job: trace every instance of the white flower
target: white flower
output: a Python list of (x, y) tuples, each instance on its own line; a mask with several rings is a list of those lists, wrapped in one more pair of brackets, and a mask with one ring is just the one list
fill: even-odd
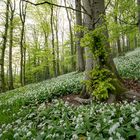
[(136, 109), (137, 108), (133, 107), (131, 109), (132, 112), (136, 111)]
[(119, 120), (120, 123), (122, 123), (124, 119), (122, 118), (124, 117), (120, 117)]
[(97, 123), (96, 128), (99, 132), (101, 125), (100, 123)]
[(53, 127), (50, 125), (48, 125), (48, 129), (52, 129)]
[(79, 128), (79, 124), (76, 124), (75, 129)]
[(109, 140), (113, 140), (113, 138), (111, 137), (109, 137)]
[(22, 128), (22, 131), (26, 133), (28, 130), (25, 126)]
[(134, 117), (136, 118), (132, 119), (131, 123), (134, 124), (136, 124), (139, 120), (139, 118), (138, 117)]
[(48, 138), (52, 138), (52, 134), (50, 134), (46, 136), (46, 140)]
[(1, 128), (2, 127), (3, 129), (6, 125), (7, 124), (2, 124)]
[(107, 121), (105, 117), (103, 120), (103, 122), (106, 122)]
[(29, 129), (30, 127), (31, 129), (33, 122), (30, 122), (28, 125)]
[(126, 140), (122, 137), (120, 137), (119, 140)]
[(19, 135), (18, 133), (15, 133), (13, 137), (16, 139)]
[(35, 113), (31, 113), (28, 117), (29, 119), (33, 117), (34, 115), (35, 117)]
[(92, 140), (91, 137), (87, 137), (87, 140)]
[(115, 130), (120, 126), (119, 122), (115, 123), (109, 130), (109, 134), (112, 135), (110, 134), (115, 133)]
[(116, 135), (119, 139), (121, 138), (121, 134), (117, 132)]
[(73, 134), (72, 136), (72, 140), (78, 140), (78, 135), (77, 134)]
[(135, 114), (138, 116), (140, 116), (140, 110)]
[(132, 115), (130, 116), (134, 118), (136, 116), (134, 114), (130, 114)]
[(62, 124), (64, 121), (65, 120), (60, 120), (60, 124)]
[(62, 127), (63, 125), (65, 128), (66, 124), (67, 123), (63, 123)]
[(109, 124), (113, 123), (113, 120), (109, 120), (108, 122)]
[(140, 129), (140, 127), (137, 125), (135, 125), (135, 128), (138, 132)]
[(40, 133), (40, 135), (44, 135), (46, 133), (44, 131)]
[(33, 134), (31, 133), (33, 132), (29, 131), (26, 136), (29, 137)]
[(43, 103), (39, 106), (38, 110), (41, 111), (39, 110), (44, 110), (46, 107), (45, 103)]
[(114, 112), (111, 112), (111, 116), (114, 116), (115, 115)]
[(21, 124), (21, 119), (19, 119), (15, 121), (17, 124)]

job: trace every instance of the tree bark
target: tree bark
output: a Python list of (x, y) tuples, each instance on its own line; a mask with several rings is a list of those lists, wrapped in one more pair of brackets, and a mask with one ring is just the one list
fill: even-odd
[[(85, 73), (84, 80), (88, 80), (90, 79), (89, 74), (89, 72), (93, 69), (94, 65), (93, 60), (93, 55), (88, 46), (85, 48), (86, 61), (85, 62)], [(93, 30), (94, 29), (93, 24), (93, 17), (92, 19), (89, 15), (85, 14), (84, 15), (84, 26), (88, 28), (89, 30)], [(93, 7), (92, 6), (94, 1), (92, 0), (83, 0), (83, 4), (86, 11), (91, 15), (93, 15), (93, 10), (92, 12), (93, 8), (92, 10)], [(88, 98), (89, 96), (89, 94), (86, 88), (86, 85), (84, 85), (82, 91), (81, 96), (84, 98)]]
[[(48, 60), (49, 62), (48, 57), (47, 55), (46, 59), (47, 63), (45, 69), (45, 80), (50, 78), (50, 73), (49, 64)], [(44, 29), (44, 33), (45, 43), (45, 47), (46, 49), (44, 50), (48, 50), (48, 37), (46, 32), (45, 31)]]
[(54, 34), (53, 21), (53, 14), (54, 16), (53, 11), (53, 6), (51, 6), (51, 20), (50, 18), (51, 22), (51, 26), (52, 40), (52, 48), (53, 62), (53, 67), (54, 77), (58, 76), (57, 75), (56, 68), (56, 64), (55, 51), (55, 47), (54, 38)]
[[(104, 21), (104, 20), (101, 16), (101, 15), (106, 13), (104, 11), (105, 9), (104, 0), (93, 0), (91, 1), (83, 0), (83, 3), (86, 10), (88, 10), (88, 13), (92, 13), (91, 12), (93, 13), (92, 21), (89, 17), (88, 23), (87, 21), (85, 25), (88, 25), (89, 28), (90, 26), (93, 31), (94, 27), (90, 25), (95, 25), (95, 29), (96, 28), (99, 26), (103, 25)], [(100, 59), (101, 58), (98, 58), (99, 60), (94, 61), (97, 66), (98, 64), (101, 68), (101, 69), (105, 67), (106, 68), (110, 70), (114, 75), (112, 78), (116, 78), (118, 82), (114, 83), (112, 83), (116, 89), (116, 91), (114, 93), (112, 97), (112, 92), (111, 94), (110, 92), (109, 95), (113, 100), (115, 99), (114, 97), (116, 93), (120, 93), (125, 91), (125, 89), (122, 83), (121, 84), (121, 80), (119, 76), (114, 63), (112, 57), (110, 50), (110, 49), (107, 47), (111, 45), (109, 43), (107, 40), (106, 44), (106, 48), (105, 46), (106, 53), (108, 53), (109, 54), (107, 59), (107, 63), (106, 61), (105, 64), (101, 66)], [(85, 79), (87, 80), (91, 79), (89, 77), (89, 73), (86, 73), (90, 71), (94, 68), (93, 65), (93, 59), (91, 59), (90, 55), (92, 55), (92, 53), (88, 53), (89, 56), (86, 59), (86, 72)], [(108, 37), (108, 35), (107, 26), (105, 27), (107, 28), (102, 31), (104, 35), (105, 35), (107, 39)], [(90, 12), (89, 9), (92, 9)], [(93, 24), (94, 23), (95, 23), (95, 21), (96, 23), (97, 24)], [(85, 92), (88, 93), (88, 91)], [(86, 19), (88, 19), (87, 17)], [(97, 21), (99, 22), (97, 22), (96, 21)], [(94, 22), (92, 23), (91, 22), (92, 22)]]
[(135, 33), (134, 38), (134, 48), (137, 48), (137, 35)]
[(12, 2), (10, 6), (11, 11), (10, 20), (10, 33), (9, 37), (10, 35), (9, 42), (9, 88), (10, 90), (14, 88), (13, 83), (13, 76), (12, 61), (12, 54), (13, 40), (13, 32), (14, 26), (13, 28), (14, 24), (13, 22), (15, 10), (15, 0), (12, 6)]
[(137, 0), (138, 10), (138, 27), (140, 33), (140, 0)]
[[(68, 9), (66, 8), (67, 17), (69, 24), (70, 36), (70, 40), (71, 54), (71, 68), (73, 72), (75, 69), (74, 55), (74, 47), (73, 34), (72, 30), (71, 19), (70, 18)], [(64, 0), (65, 5), (66, 7), (66, 0)]]
[[(83, 35), (82, 31), (80, 31), (76, 33), (77, 40), (76, 44), (77, 54), (77, 71), (80, 71), (78, 72), (83, 71), (85, 70), (84, 57), (84, 47), (83, 49), (80, 45), (80, 41)], [(81, 26), (82, 26), (82, 16), (81, 12), (77, 12), (79, 11), (81, 11), (81, 0), (75, 0), (75, 4), (76, 8), (77, 11), (76, 12), (76, 25)]]
[(58, 31), (58, 13), (57, 12), (59, 11), (56, 11), (56, 18), (55, 23), (56, 21), (55, 26), (56, 40), (56, 52), (57, 56), (56, 63), (56, 70), (57, 76), (60, 75), (60, 68), (59, 55), (59, 44)]
[(130, 51), (130, 43), (129, 34), (126, 38), (127, 42), (127, 51)]
[(24, 2), (21, 0), (20, 1), (19, 5), (20, 9), (20, 18), (22, 27), (21, 28), (20, 46), (20, 51), (21, 55), (20, 64), (20, 80), (21, 86), (24, 86), (25, 84), (25, 59), (24, 61), (25, 57), (25, 50), (26, 52), (25, 47), (24, 38), (25, 40), (24, 36), (25, 32), (25, 28), (26, 14), (27, 10), (26, 12), (27, 8), (27, 4), (26, 2), (24, 6)]
[(125, 35), (122, 35), (122, 42), (123, 54), (126, 50), (126, 49), (125, 46), (126, 48), (125, 41)]
[(65, 74), (65, 69), (64, 60), (65, 62), (64, 53), (64, 28), (63, 26), (63, 30), (61, 34), (63, 35), (61, 35), (62, 37), (62, 50), (61, 54), (62, 52), (61, 63), (61, 68), (62, 74)]
[(7, 41), (8, 32), (9, 24), (9, 12), (10, 0), (7, 0), (6, 5), (6, 12), (5, 17), (6, 15), (5, 20), (5, 25), (4, 29), (5, 27), (3, 37), (3, 41), (1, 49), (1, 56), (0, 63), (1, 67), (0, 76), (0, 91), (5, 91), (6, 90), (5, 87), (6, 89), (5, 83), (5, 79), (4, 64), (5, 52)]

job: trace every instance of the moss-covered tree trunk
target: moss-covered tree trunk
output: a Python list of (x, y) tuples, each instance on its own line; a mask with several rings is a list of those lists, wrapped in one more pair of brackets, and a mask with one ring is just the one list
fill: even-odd
[[(89, 22), (85, 22), (85, 26), (89, 27), (89, 29), (96, 29), (104, 24), (104, 27), (106, 27), (101, 29), (99, 34), (103, 34), (106, 38), (108, 38), (108, 34), (107, 27), (104, 22), (105, 9), (104, 0), (91, 0), (89, 1), (83, 0), (84, 6), (85, 9), (90, 13), (92, 17), (88, 17), (88, 15), (85, 15), (86, 18), (87, 19), (85, 20)], [(105, 62), (104, 60), (104, 56), (100, 55), (94, 60), (94, 64), (101, 68), (98, 69), (102, 70), (100, 69), (105, 69), (109, 70), (109, 71), (114, 74), (109, 78), (116, 79), (116, 83), (115, 81), (115, 79), (113, 83), (111, 83), (115, 88), (116, 90), (110, 92), (109, 95), (110, 96), (112, 97), (113, 94), (113, 100), (110, 101), (112, 102), (115, 98), (116, 93), (120, 93), (119, 94), (125, 91), (125, 89), (122, 83), (121, 84), (121, 79), (119, 76), (117, 71), (111, 54), (109, 42), (106, 40), (103, 47), (104, 47), (105, 53), (108, 54)], [(89, 76), (89, 72), (95, 68), (94, 66), (93, 68), (93, 59), (92, 57), (94, 52), (89, 51), (89, 45), (88, 47), (87, 45), (86, 50), (88, 50), (86, 54), (87, 58), (86, 59), (86, 65), (85, 80), (90, 80), (90, 78), (93, 78)], [(99, 45), (101, 39), (100, 36), (97, 37), (97, 39), (95, 35), (94, 41), (93, 41), (96, 48), (97, 48), (101, 45)], [(86, 94), (90, 92), (86, 90), (88, 89), (84, 87), (82, 92)], [(90, 9), (91, 11), (88, 10)]]
[[(84, 47), (83, 49), (80, 45), (80, 41), (83, 35), (82, 31), (80, 31), (78, 32), (77, 30), (76, 35), (77, 39), (76, 43), (77, 55), (77, 66), (76, 64), (77, 69), (76, 67), (77, 71), (79, 71), (80, 72), (85, 70), (84, 57)], [(81, 11), (81, 0), (75, 0), (75, 4), (76, 10), (79, 10), (77, 11), (76, 12), (76, 23), (78, 26), (82, 26), (82, 13), (78, 11)]]
[[(87, 27), (89, 31), (94, 29), (93, 22), (93, 17), (92, 17), (88, 15), (93, 15), (93, 8), (92, 6), (94, 1), (93, 0), (87, 1), (89, 0), (83, 0), (83, 3), (84, 7), (88, 14), (84, 14), (84, 19), (83, 23), (85, 27)], [(85, 73), (84, 80), (88, 80), (90, 79), (89, 74), (89, 72), (93, 69), (94, 65), (93, 59), (93, 55), (88, 46), (86, 47), (85, 48), (85, 57), (86, 55), (85, 64)], [(89, 96), (86, 86), (87, 85), (84, 85), (82, 90), (82, 94), (81, 94), (83, 98), (88, 98)]]

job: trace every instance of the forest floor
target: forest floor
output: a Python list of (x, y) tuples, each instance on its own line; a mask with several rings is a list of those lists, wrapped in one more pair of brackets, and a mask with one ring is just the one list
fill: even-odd
[[(85, 105), (74, 99), (80, 97), (80, 95), (75, 95), (82, 90), (82, 85), (81, 81), (83, 78), (83, 73), (72, 72), (49, 80), (34, 84), (27, 85), (27, 86), (10, 91), (0, 94), (0, 140), (45, 140), (102, 140), (140, 140), (140, 103), (135, 100), (131, 102), (124, 101), (116, 103), (109, 104), (101, 102), (91, 102)], [(140, 82), (139, 84), (140, 76), (139, 72), (140, 70), (140, 49), (136, 49), (136, 50), (118, 58), (115, 58), (115, 63), (117, 67), (118, 71), (120, 75), (124, 80), (125, 77), (124, 83), (127, 88), (136, 92), (133, 93), (140, 93)]]
[[(140, 82), (138, 80), (128, 79), (123, 79), (123, 83), (128, 90), (133, 91), (131, 96), (135, 96), (133, 97), (137, 96), (137, 92), (140, 96)], [(60, 98), (61, 99), (65, 102), (68, 102), (70, 106), (71, 105), (78, 106), (82, 104), (88, 104), (84, 102), (87, 101), (89, 100), (84, 100), (83, 98), (83, 102), (81, 101), (82, 102), (78, 101), (81, 99), (82, 101), (81, 96), (80, 94), (75, 95), (77, 94), (68, 94), (70, 95), (65, 95)], [(133, 98), (129, 100), (129, 102), (133, 102), (135, 100)], [(79, 99), (79, 100), (76, 99), (80, 98)], [(119, 99), (118, 103), (120, 101)]]
[(140, 94), (140, 82), (138, 80), (128, 79), (124, 79), (123, 82), (127, 89), (132, 90)]

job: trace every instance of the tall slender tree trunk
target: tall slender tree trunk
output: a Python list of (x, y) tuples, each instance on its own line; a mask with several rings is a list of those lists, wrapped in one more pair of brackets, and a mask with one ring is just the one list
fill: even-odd
[(56, 68), (57, 76), (60, 75), (60, 68), (59, 55), (59, 44), (58, 31), (58, 13), (57, 12), (59, 11), (56, 11), (56, 18), (55, 22), (56, 20), (55, 26), (56, 40), (56, 52), (57, 56), (56, 63)]
[(26, 14), (27, 10), (26, 12), (27, 8), (27, 3), (23, 4), (25, 3), (21, 0), (20, 1), (19, 5), (20, 9), (20, 18), (22, 27), (21, 28), (20, 46), (20, 51), (21, 55), (20, 64), (20, 80), (21, 86), (24, 86), (25, 84), (25, 59), (24, 61), (25, 57), (25, 52), (26, 52), (25, 48), (25, 44), (24, 40), (25, 42), (24, 38), (25, 40), (24, 36), (25, 32), (25, 28)]
[[(69, 24), (70, 36), (70, 40), (71, 54), (71, 68), (73, 72), (75, 69), (74, 55), (74, 47), (73, 34), (72, 30), (71, 19), (70, 18), (68, 9), (66, 8), (67, 17)], [(67, 0), (64, 0), (65, 6), (67, 6), (66, 1)]]
[(140, 31), (140, 0), (137, 0), (138, 10), (138, 23), (139, 33)]
[(127, 51), (130, 51), (130, 41), (129, 34), (126, 38), (127, 46)]
[[(77, 71), (84, 71), (85, 70), (84, 59), (84, 47), (83, 49), (80, 45), (80, 41), (83, 35), (82, 31), (80, 31), (76, 33), (77, 40), (76, 44), (77, 54)], [(82, 16), (81, 12), (77, 12), (80, 11), (81, 11), (81, 0), (75, 0), (75, 2), (76, 10), (79, 10), (77, 11), (76, 12), (76, 25), (81, 26), (82, 26)]]
[(125, 35), (122, 35), (122, 44), (123, 52), (127, 51), (126, 50), (126, 49), (125, 46), (126, 48), (125, 41)]
[[(118, 19), (118, 13), (117, 15), (118, 11), (118, 1), (115, 1), (115, 7), (113, 8), (116, 10), (114, 18), (114, 22), (116, 23), (117, 26), (119, 24)], [(120, 35), (118, 35), (116, 42), (117, 43), (118, 55), (122, 55), (120, 54), (122, 53), (121, 48)], [(117, 9), (115, 9), (115, 8), (116, 8)]]
[[(48, 60), (49, 62), (48, 57), (47, 55), (46, 59), (47, 63), (45, 67), (45, 80), (50, 78), (50, 73), (49, 64)], [(46, 49), (44, 50), (48, 51), (48, 37), (46, 32), (44, 30), (45, 43), (45, 47)]]
[(0, 76), (0, 91), (5, 91), (5, 86), (6, 88), (5, 83), (5, 79), (4, 64), (5, 52), (7, 41), (8, 32), (9, 24), (9, 12), (10, 0), (7, 0), (6, 5), (6, 12), (5, 23), (5, 27), (3, 37), (3, 41), (1, 49), (1, 54), (0, 63), (1, 67)]
[(134, 38), (134, 48), (137, 48), (137, 35), (135, 33)]
[(51, 22), (51, 26), (52, 40), (52, 48), (53, 62), (53, 67), (54, 77), (58, 76), (57, 75), (56, 68), (56, 62), (55, 53), (55, 49), (54, 36), (54, 31), (53, 24), (54, 26), (53, 21), (53, 14), (54, 16), (53, 11), (53, 5), (51, 8), (51, 20), (50, 18)]
[(65, 70), (64, 61), (65, 61), (64, 56), (64, 29), (63, 27), (62, 36), (62, 49), (61, 54), (62, 52), (61, 59), (61, 66), (62, 74), (65, 74)]
[(13, 75), (12, 60), (12, 54), (13, 40), (13, 27), (14, 29), (13, 25), (14, 27), (13, 23), (15, 8), (15, 0), (12, 6), (12, 3), (10, 7), (11, 7), (10, 25), (10, 31), (9, 46), (9, 88), (10, 90), (14, 88), (13, 83)]

